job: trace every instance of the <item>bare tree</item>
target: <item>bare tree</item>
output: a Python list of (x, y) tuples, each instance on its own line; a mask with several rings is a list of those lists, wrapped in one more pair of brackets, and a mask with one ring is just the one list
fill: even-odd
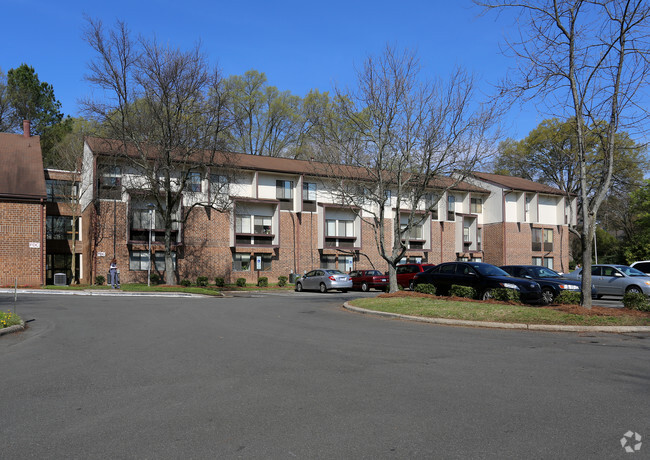
[(397, 291), (396, 266), (406, 252), (405, 237), (426, 220), (446, 191), (456, 186), (491, 150), (493, 143), (495, 111), (473, 102), (474, 79), (459, 69), (448, 80), (431, 83), (421, 81), (419, 60), (414, 53), (407, 51), (399, 52), (387, 46), (382, 56), (368, 58), (357, 73), (358, 89), (351, 91), (337, 90), (335, 98), (337, 107), (327, 112), (331, 114), (321, 121), (321, 141), (344, 165), (333, 166), (328, 176), (339, 185), (335, 193), (340, 201), (350, 206), (366, 224), (373, 228), (379, 254), (389, 264), (390, 292)]
[[(598, 210), (608, 194), (612, 180), (616, 138), (618, 131), (626, 128), (631, 133), (640, 131), (647, 114), (647, 102), (642, 91), (647, 88), (650, 68), (648, 40), (650, 6), (645, 0), (553, 0), (512, 2), (503, 0), (475, 1), (488, 9), (516, 9), (519, 13), (520, 37), (507, 45), (518, 60), (518, 70), (510, 73), (503, 86), (503, 93), (528, 99), (540, 98), (557, 117), (575, 119), (576, 148), (578, 153), (579, 198), (583, 225), (580, 234), (583, 250), (582, 292), (590, 292), (592, 248)], [(604, 156), (598, 172), (593, 171), (593, 183), (589, 183), (587, 133), (584, 127), (589, 125), (599, 128), (594, 130)], [(591, 308), (591, 298), (587, 294), (583, 300), (584, 307)]]
[(132, 183), (122, 184), (129, 188), (146, 190), (164, 226), (165, 264), (166, 283), (177, 284), (177, 272), (173, 269), (172, 234), (177, 225), (187, 219), (193, 206), (203, 206), (223, 210), (229, 206), (227, 194), (215, 193), (215, 188), (227, 187), (227, 181), (214, 180), (211, 194), (194, 195), (196, 179), (225, 174), (232, 168), (232, 159), (217, 150), (223, 146), (223, 134), (228, 125), (225, 109), (226, 99), (222, 78), (218, 70), (210, 69), (199, 45), (188, 51), (182, 51), (144, 38), (132, 39), (125, 23), (118, 21), (113, 29), (106, 31), (101, 22), (89, 19), (85, 39), (96, 53), (95, 59), (89, 63), (88, 81), (95, 85), (100, 97), (85, 102), (86, 111), (101, 122), (108, 135), (119, 143), (110, 143), (114, 164), (124, 165), (132, 170)]

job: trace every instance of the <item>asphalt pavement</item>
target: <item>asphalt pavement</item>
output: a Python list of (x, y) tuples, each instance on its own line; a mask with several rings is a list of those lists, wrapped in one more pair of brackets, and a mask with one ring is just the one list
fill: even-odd
[[(189, 298), (22, 295), (15, 306), (29, 327), (23, 332), (0, 337), (2, 412), (0, 416), (0, 458), (522, 458), (649, 458), (650, 334), (577, 334), (448, 327), (379, 318), (347, 312), (340, 305), (358, 294), (285, 292), (266, 295), (251, 293), (232, 298)], [(620, 442), (626, 439), (630, 431), (644, 437), (643, 447), (635, 454), (627, 454)], [(13, 309), (13, 296), (0, 293), (0, 310)]]

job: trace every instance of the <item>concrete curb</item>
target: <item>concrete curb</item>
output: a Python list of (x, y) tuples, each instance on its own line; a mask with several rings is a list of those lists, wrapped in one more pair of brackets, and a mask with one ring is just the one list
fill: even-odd
[(22, 331), (25, 329), (24, 325), (26, 324), (22, 320), (20, 325), (16, 325), (5, 328), (0, 329), (0, 336), (2, 336), (6, 334), (14, 333), (15, 332)]
[(589, 326), (567, 325), (547, 325), (516, 323), (504, 323), (481, 321), (457, 320), (453, 319), (421, 317), (369, 310), (352, 306), (346, 301), (343, 306), (348, 310), (364, 314), (369, 314), (383, 317), (404, 319), (412, 321), (446, 325), (488, 328), (513, 329), (537, 331), (564, 332), (595, 332), (618, 333), (650, 332), (650, 326)]
[[(62, 295), (96, 296), (129, 296), (166, 297), (191, 297), (202, 298), (223, 297), (223, 293), (220, 297), (216, 295), (212, 296), (199, 294), (185, 293), (181, 293), (147, 292), (128, 292), (117, 290), (77, 290), (73, 291), (63, 290), (26, 289), (25, 289), (19, 289), (15, 292), (19, 294), (30, 294), (43, 295), (47, 294)], [(0, 293), (14, 293), (14, 289), (0, 289)]]

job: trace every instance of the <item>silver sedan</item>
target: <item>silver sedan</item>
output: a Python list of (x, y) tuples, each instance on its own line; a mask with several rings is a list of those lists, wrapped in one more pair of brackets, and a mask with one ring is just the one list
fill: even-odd
[(353, 283), (349, 275), (345, 274), (338, 270), (330, 269), (317, 269), (307, 273), (296, 281), (296, 291), (300, 292), (304, 290), (318, 290), (324, 293), (331, 289), (335, 289), (344, 292), (352, 288)]
[[(650, 276), (634, 268), (624, 265), (605, 265), (601, 264), (592, 266), (592, 282), (596, 289), (596, 297), (599, 298), (605, 295), (622, 296), (627, 292), (637, 292), (650, 296)], [(582, 269), (576, 269), (564, 277), (578, 280), (582, 278)]]

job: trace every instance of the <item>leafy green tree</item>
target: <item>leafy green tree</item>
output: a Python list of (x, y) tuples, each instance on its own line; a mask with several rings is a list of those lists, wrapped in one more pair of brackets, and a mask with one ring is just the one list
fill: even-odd
[(300, 138), (302, 126), (301, 111), (301, 98), (287, 91), (281, 92), (274, 86), (268, 86), (266, 75), (255, 70), (250, 70), (241, 76), (232, 76), (227, 79), (225, 85), (228, 95), (228, 103), (231, 113), (232, 124), (230, 129), (231, 143), (234, 149), (250, 154), (276, 157), (287, 156), (288, 152), (296, 146)]
[(6, 132), (10, 130), (13, 116), (11, 104), (10, 105), (8, 94), (7, 77), (0, 67), (0, 132)]
[(639, 188), (630, 195), (630, 210), (633, 216), (631, 232), (626, 238), (623, 244), (623, 253), (625, 261), (629, 263), (640, 260), (650, 260), (650, 180), (646, 180), (643, 186)]

